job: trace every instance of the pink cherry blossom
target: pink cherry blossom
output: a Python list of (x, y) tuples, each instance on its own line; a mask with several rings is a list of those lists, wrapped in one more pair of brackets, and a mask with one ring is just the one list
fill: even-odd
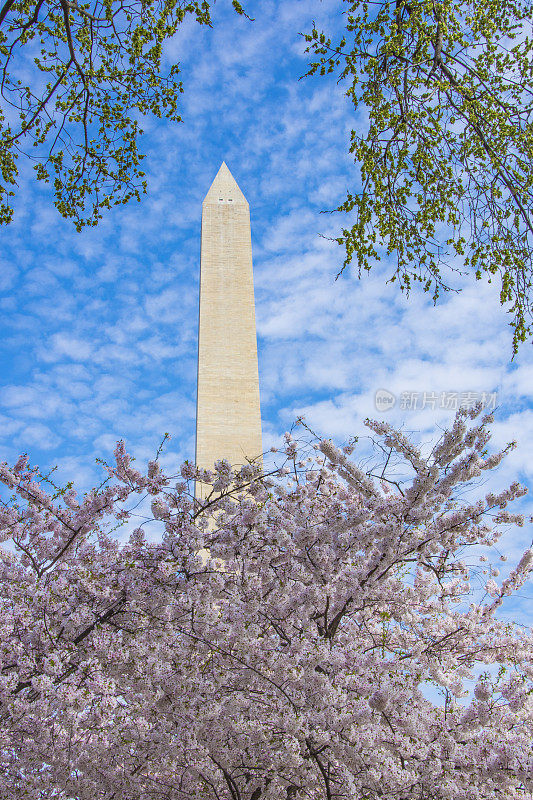
[[(336, 797), (352, 800), (525, 800), (533, 791), (533, 639), (531, 631), (497, 616), (506, 599), (522, 587), (532, 573), (533, 549), (529, 549), (504, 579), (489, 564), (484, 581), (479, 579), (479, 550), (491, 561), (493, 545), (502, 537), (498, 520), (522, 526), (524, 519), (507, 508), (525, 493), (517, 482), (498, 493), (473, 496), (472, 479), (499, 464), (504, 454), (486, 455), (491, 417), (478, 421), (479, 410), (461, 412), (427, 458), (401, 433), (382, 423), (368, 421), (369, 430), (413, 473), (410, 482), (357, 463), (357, 447), (337, 448), (330, 440), (317, 444), (312, 461), (290, 434), (281, 449), (288, 462), (267, 476), (254, 464), (236, 471), (224, 460), (207, 472), (187, 463), (173, 474), (165, 474), (156, 460), (136, 471), (122, 441), (118, 443), (106, 486), (79, 498), (71, 488), (59, 493), (22, 456), (13, 469), (0, 465), (5, 494), (0, 510), (0, 718), (0, 798), (80, 800), (329, 800)], [(125, 521), (138, 525), (123, 545), (117, 541), (115, 528)], [(194, 500), (194, 481), (208, 483), (205, 502)]]

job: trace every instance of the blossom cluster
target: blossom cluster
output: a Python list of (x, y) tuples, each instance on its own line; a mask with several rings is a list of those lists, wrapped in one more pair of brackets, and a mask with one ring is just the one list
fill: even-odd
[[(264, 475), (256, 464), (236, 470), (221, 460), (208, 472), (186, 462), (177, 475), (165, 475), (156, 459), (144, 473), (133, 468), (123, 443), (118, 443), (107, 486), (78, 499), (72, 489), (50, 491), (24, 458), (14, 467), (0, 466), (0, 480), (12, 496), (1, 504), (0, 595), (0, 798), (57, 798), (81, 800), (120, 800), (204, 798), (242, 800), (365, 798), (497, 800), (529, 797), (533, 789), (533, 633), (498, 618), (499, 606), (528, 579), (533, 565), (533, 550), (527, 550), (509, 576), (497, 583), (497, 570), (474, 566), (467, 553), (491, 548), (509, 524), (523, 525), (523, 518), (506, 507), (525, 493), (519, 484), (465, 503), (463, 489), (501, 461), (502, 454), (487, 455), (489, 415), (477, 422), (478, 410), (462, 411), (427, 458), (402, 434), (384, 423), (366, 422), (374, 435), (415, 473), (409, 486), (364, 469), (351, 460), (352, 447), (338, 448), (330, 440), (318, 443), (310, 461), (289, 434), (282, 449), (287, 463), (276, 474)], [(148, 542), (141, 523), (121, 546), (112, 528), (135, 520), (135, 510), (145, 496), (161, 535), (159, 543)], [(209, 484), (202, 501), (194, 498), (194, 481)], [(481, 577), (486, 590), (474, 591)]]

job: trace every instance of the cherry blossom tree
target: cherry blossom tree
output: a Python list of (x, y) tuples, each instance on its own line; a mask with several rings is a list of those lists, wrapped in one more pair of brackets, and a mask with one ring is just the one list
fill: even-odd
[[(130, 800), (198, 798), (237, 800), (362, 798), (495, 800), (530, 797), (533, 786), (533, 639), (531, 631), (502, 619), (501, 606), (526, 581), (533, 566), (533, 549), (529, 549), (503, 579), (488, 559), (505, 528), (525, 521), (506, 506), (526, 493), (519, 484), (466, 502), (486, 472), (496, 468), (506, 453), (488, 454), (490, 416), (480, 417), (480, 410), (460, 413), (427, 456), (386, 423), (366, 422), (387, 456), (385, 467), (364, 470), (351, 459), (352, 446), (340, 450), (329, 441), (317, 443), (311, 455), (287, 434), (279, 473), (264, 476), (254, 464), (236, 472), (223, 460), (210, 473), (186, 463), (178, 476), (164, 474), (157, 459), (141, 474), (119, 442), (106, 484), (80, 499), (71, 488), (52, 489), (23, 456), (13, 468), (1, 466), (0, 477), (8, 493), (1, 509), (1, 658), (0, 798), (75, 798), (79, 800)], [(194, 499), (193, 481), (209, 483), (212, 491), (201, 504)], [(115, 529), (120, 525), (137, 526), (121, 546)], [(157, 543), (144, 532), (160, 526)]]

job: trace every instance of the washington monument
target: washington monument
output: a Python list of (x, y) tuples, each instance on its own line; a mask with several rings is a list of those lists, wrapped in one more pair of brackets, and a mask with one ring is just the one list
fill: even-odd
[[(212, 469), (215, 460), (225, 458), (234, 466), (241, 466), (262, 456), (262, 445), (255, 313), (249, 205), (226, 164), (222, 164), (203, 202), (202, 212), (197, 405), (196, 438), (196, 466)], [(202, 485), (197, 484), (198, 498), (202, 496)]]

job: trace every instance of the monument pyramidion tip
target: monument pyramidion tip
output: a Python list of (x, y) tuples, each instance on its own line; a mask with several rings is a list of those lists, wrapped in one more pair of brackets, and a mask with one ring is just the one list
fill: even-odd
[(222, 163), (211, 185), (202, 204), (235, 203), (248, 205), (247, 201), (225, 162)]

